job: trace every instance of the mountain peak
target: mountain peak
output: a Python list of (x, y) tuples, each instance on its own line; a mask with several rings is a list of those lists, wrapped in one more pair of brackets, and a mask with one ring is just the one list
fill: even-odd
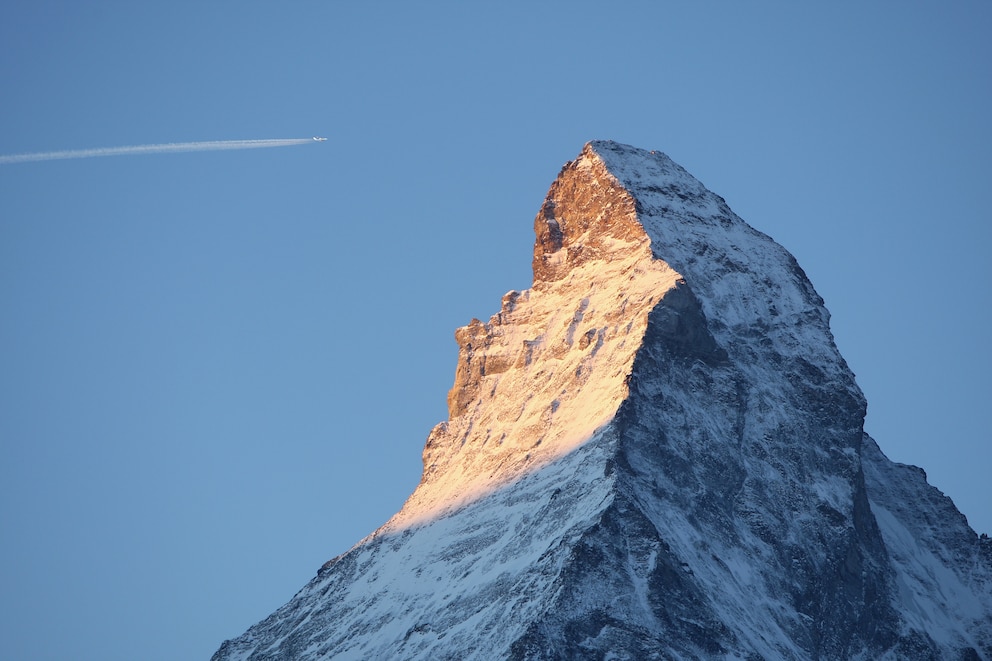
[[(388, 527), (459, 506), (570, 452), (612, 419), (625, 397), (635, 353), (642, 343), (649, 313), (668, 291), (686, 290), (683, 276), (652, 254), (651, 241), (638, 215), (637, 201), (606, 165), (596, 146), (622, 148), (614, 143), (588, 143), (577, 159), (565, 165), (549, 192), (535, 220), (534, 282), (530, 290), (507, 292), (500, 311), (485, 322), (474, 320), (454, 333), (460, 350), (454, 385), (448, 396), (449, 420), (433, 429), (424, 452), (424, 476), (417, 490)], [(617, 153), (609, 152), (613, 162), (624, 163)]]
[(864, 416), (862, 396), (834, 345), (822, 301), (790, 254), (736, 216), (722, 200), (664, 154), (608, 141), (592, 141), (558, 173), (535, 220), (532, 289), (506, 293), (500, 311), (485, 322), (475, 320), (455, 332), (459, 355), (454, 385), (448, 396), (449, 420), (434, 428), (424, 450), (424, 475), (417, 490), (389, 526), (398, 525), (458, 506), (573, 450), (614, 417), (627, 394), (635, 356), (643, 344), (650, 314), (655, 315), (654, 336), (666, 349), (692, 360), (713, 361), (738, 348), (754, 352), (753, 342), (742, 346), (738, 336), (762, 334), (762, 351), (777, 357), (802, 353), (811, 370), (827, 370), (846, 385), (859, 422)]
[(736, 216), (725, 203), (665, 155), (607, 141), (592, 141), (560, 171), (534, 221), (533, 287), (505, 294), (500, 310), (487, 321), (474, 320), (454, 333), (459, 349), (454, 386), (448, 394), (449, 419), (435, 427), (425, 444), (423, 478), (402, 509), (379, 530), (328, 564), (287, 605), (217, 651), (216, 659), (283, 658), (635, 659), (640, 658), (992, 658), (992, 555), (948, 499), (928, 485), (921, 471), (890, 462), (863, 430), (866, 401), (833, 341), (824, 303), (790, 253)]

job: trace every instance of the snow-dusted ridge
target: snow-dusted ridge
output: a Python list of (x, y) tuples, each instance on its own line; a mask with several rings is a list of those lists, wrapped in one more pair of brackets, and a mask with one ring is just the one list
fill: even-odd
[(992, 658), (992, 546), (978, 538), (948, 499), (928, 485), (921, 471), (891, 463), (862, 431), (865, 401), (831, 336), (824, 304), (790, 254), (732, 213), (725, 203), (663, 154), (597, 140), (563, 168), (535, 220), (534, 283), (530, 290), (507, 293), (496, 316), (458, 329), (459, 359), (447, 420), (433, 430), (424, 449), (424, 478), (399, 513), (349, 552), (329, 562), (285, 607), (220, 648), (214, 659), (568, 659), (717, 658), (721, 659)]

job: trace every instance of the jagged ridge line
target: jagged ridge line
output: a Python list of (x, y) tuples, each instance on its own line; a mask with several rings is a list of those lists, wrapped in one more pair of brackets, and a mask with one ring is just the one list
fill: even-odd
[(286, 139), (271, 139), (204, 141), (176, 143), (168, 143), (85, 149), (79, 150), (66, 150), (9, 155), (0, 156), (0, 164), (73, 159), (143, 154), (174, 153), (284, 147), (308, 144), (313, 140), (309, 138), (290, 138)]

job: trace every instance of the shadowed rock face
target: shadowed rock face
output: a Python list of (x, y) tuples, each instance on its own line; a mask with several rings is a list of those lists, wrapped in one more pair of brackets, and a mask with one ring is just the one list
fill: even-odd
[(790, 254), (737, 217), (724, 202), (664, 155), (610, 142), (593, 142), (563, 168), (535, 219), (534, 287), (505, 295), (499, 314), (456, 330), (459, 357), (446, 420), (427, 438), (422, 482), (401, 511), (366, 540), (327, 564), (286, 606), (219, 649), (215, 659), (602, 659), (694, 658), (787, 659), (992, 659), (992, 545), (976, 536), (951, 501), (927, 484), (922, 470), (891, 463), (862, 429), (866, 403), (831, 336), (824, 304)]

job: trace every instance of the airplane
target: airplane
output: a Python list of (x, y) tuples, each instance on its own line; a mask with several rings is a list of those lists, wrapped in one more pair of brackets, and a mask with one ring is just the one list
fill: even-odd
[(315, 136), (314, 135), (313, 140), (319, 142), (327, 141), (327, 138), (325, 137), (319, 137)]

